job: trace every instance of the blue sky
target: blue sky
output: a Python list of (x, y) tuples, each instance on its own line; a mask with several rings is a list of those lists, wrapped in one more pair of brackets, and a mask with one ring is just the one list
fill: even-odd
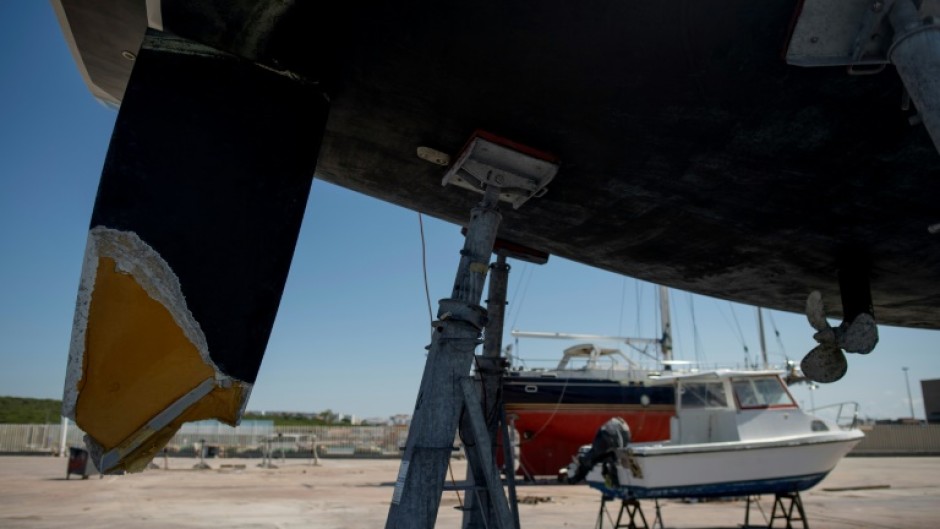
[[(3, 0), (0, 9), (0, 259), (0, 395), (61, 399), (74, 306), (88, 226), (99, 177), (116, 113), (96, 101), (82, 81), (49, 3), (32, 0)], [(248, 408), (254, 410), (333, 411), (370, 417), (412, 412), (429, 339), (428, 311), (423, 278), (418, 214), (315, 179), (292, 268), (265, 358)], [(652, 285), (552, 257), (547, 265), (537, 266), (511, 261), (507, 329), (651, 337), (659, 333)], [(859, 401), (863, 416), (890, 418), (910, 415), (903, 366), (909, 366), (915, 416), (924, 417), (919, 380), (940, 378), (940, 332), (881, 327), (881, 344), (867, 357), (852, 355), (845, 379), (810, 392), (805, 385), (793, 387), (794, 396), (807, 406), (846, 401)], [(755, 308), (674, 291), (671, 295), (677, 358), (740, 365), (747, 345), (752, 359), (759, 353)], [(462, 241), (459, 227), (424, 217), (431, 304), (449, 295)], [(800, 358), (814, 346), (812, 331), (803, 315), (774, 312), (765, 317), (770, 362)], [(535, 359), (554, 359), (568, 342), (529, 339), (518, 341), (518, 351), (534, 365)]]

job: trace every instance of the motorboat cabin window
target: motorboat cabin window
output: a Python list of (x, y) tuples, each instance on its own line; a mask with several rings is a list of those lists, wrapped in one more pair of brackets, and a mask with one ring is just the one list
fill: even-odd
[(732, 380), (732, 386), (736, 400), (740, 409), (779, 407), (796, 407), (795, 403), (783, 384), (779, 377), (773, 376)]
[(681, 397), (681, 406), (683, 409), (696, 408), (723, 408), (727, 407), (727, 400), (725, 396), (724, 386), (722, 382), (684, 382), (680, 384), (679, 390)]

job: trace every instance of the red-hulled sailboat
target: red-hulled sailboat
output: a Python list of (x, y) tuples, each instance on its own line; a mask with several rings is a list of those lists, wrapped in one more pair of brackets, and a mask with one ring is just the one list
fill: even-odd
[[(503, 383), (503, 398), (508, 422), (518, 443), (518, 473), (528, 477), (554, 475), (567, 466), (580, 447), (590, 443), (598, 428), (613, 417), (623, 417), (628, 423), (635, 442), (666, 441), (670, 436), (670, 420), (675, 414), (675, 394), (673, 386), (657, 383), (658, 376), (678, 363), (671, 358), (671, 331), (667, 288), (659, 287), (662, 334), (659, 338), (631, 338), (555, 333), (511, 332), (516, 337), (592, 340), (566, 348), (557, 366), (551, 369), (528, 369), (515, 366), (505, 375)], [(654, 367), (641, 366), (618, 349), (601, 347), (594, 343), (618, 341), (645, 352), (651, 345), (655, 350)]]

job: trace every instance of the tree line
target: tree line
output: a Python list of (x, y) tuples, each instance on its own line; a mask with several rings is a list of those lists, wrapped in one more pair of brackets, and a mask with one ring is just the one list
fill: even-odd
[[(0, 396), (0, 424), (56, 424), (60, 422), (61, 416), (62, 401), (53, 399), (42, 399), (6, 396)], [(319, 412), (261, 412), (247, 411), (242, 419), (249, 420), (272, 420), (275, 426), (298, 426), (337, 425), (350, 424), (350, 418), (336, 413), (329, 409)]]
[(28, 398), (5, 396), (0, 396), (0, 424), (56, 424), (60, 422), (62, 404), (61, 400)]

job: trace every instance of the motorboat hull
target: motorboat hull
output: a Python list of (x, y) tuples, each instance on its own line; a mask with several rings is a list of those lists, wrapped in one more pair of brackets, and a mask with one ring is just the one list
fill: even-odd
[(612, 478), (609, 464), (606, 473), (603, 464), (596, 465), (586, 477), (587, 483), (607, 496), (623, 498), (657, 498), (720, 497), (805, 491), (818, 484), (862, 438), (863, 434), (858, 429), (768, 440), (681, 445), (640, 446), (618, 450), (615, 464), (616, 480)]

